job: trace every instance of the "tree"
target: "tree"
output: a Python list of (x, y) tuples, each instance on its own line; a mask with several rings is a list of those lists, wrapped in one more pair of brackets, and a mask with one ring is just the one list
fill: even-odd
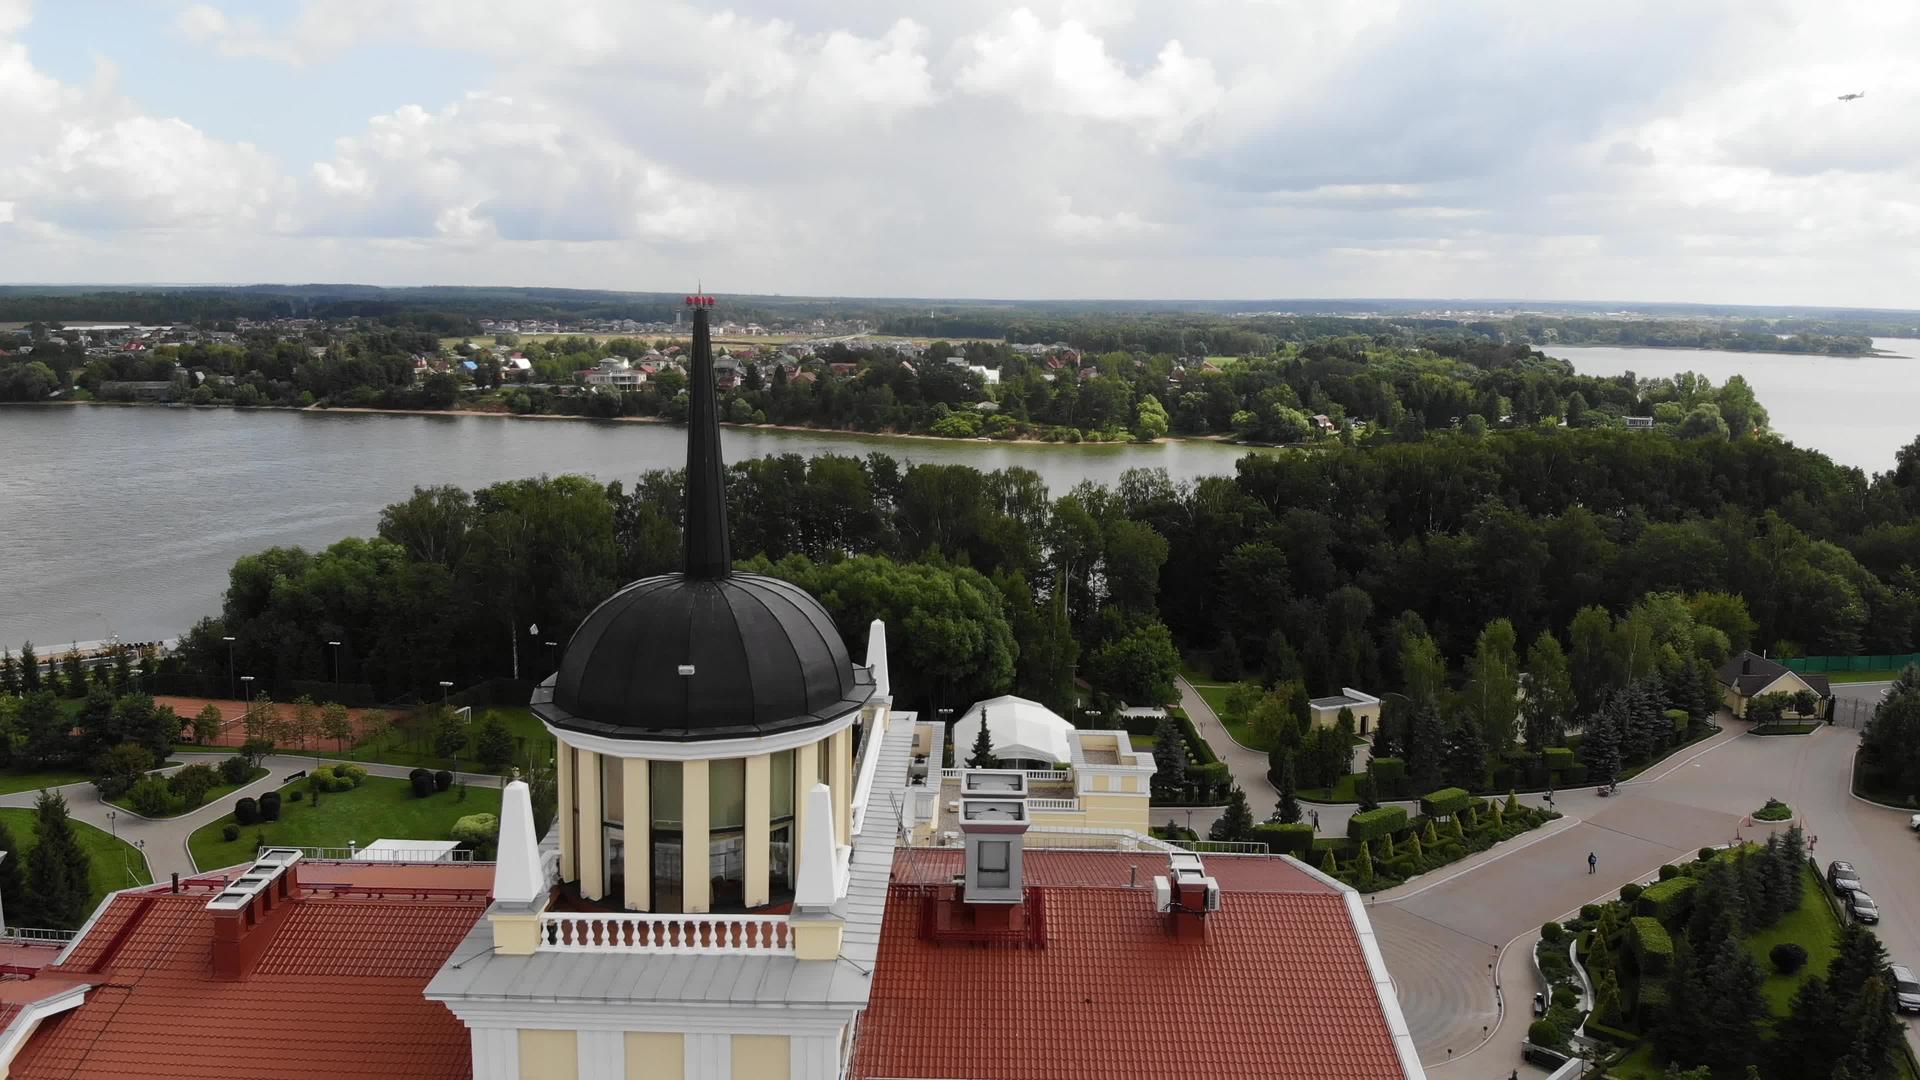
[(17, 663), (13, 657), (10, 650), (0, 649), (0, 693), (15, 697), (21, 693), (20, 671)]
[[(335, 741), (337, 750), (344, 750), (345, 743), (353, 738), (353, 725), (349, 710), (342, 704), (335, 702), (328, 702), (321, 709), (321, 730), (325, 737)], [(509, 737), (509, 755), (511, 750), (511, 741)]]
[(1618, 693), (1606, 697), (1604, 704), (1590, 716), (1584, 728), (1584, 738), (1580, 748), (1580, 756), (1588, 771), (1588, 779), (1602, 786), (1614, 782), (1620, 768), (1623, 731), (1626, 725), (1624, 701)]
[[(305, 749), (309, 741), (321, 733), (322, 717), (320, 709), (310, 696), (302, 695), (293, 700), (294, 710), (288, 719), (287, 732), (301, 749)], [(290, 740), (282, 739), (283, 744)]]
[(1174, 699), (1174, 678), (1179, 669), (1179, 654), (1165, 625), (1156, 621), (1139, 626), (1095, 650), (1088, 663), (1088, 676), (1095, 686), (1136, 705), (1158, 705)]
[(43, 766), (67, 762), (76, 756), (75, 743), (71, 736), (72, 722), (52, 690), (42, 689), (27, 694), (22, 700), (18, 722), (23, 738), (21, 757), (30, 765)]
[(1163, 714), (1156, 723), (1153, 753), (1156, 770), (1150, 782), (1154, 797), (1164, 801), (1176, 801), (1187, 787), (1188, 758), (1184, 735), (1180, 727), (1171, 715)]
[(1781, 1064), (1781, 1075), (1814, 1077), (1824, 1074), (1846, 1051), (1847, 1027), (1837, 1021), (1833, 1000), (1822, 977), (1813, 974), (1803, 982), (1793, 996), (1788, 1015), (1778, 1022), (1774, 1048)]
[(65, 800), (58, 792), (42, 791), (36, 803), (33, 847), (27, 854), (26, 880), (31, 924), (58, 929), (77, 929), (87, 916), (89, 907), (91, 861), (74, 832)]
[(20, 689), (23, 694), (31, 694), (41, 689), (42, 679), (38, 661), (32, 643), (29, 641), (23, 644), (20, 656)]
[(505, 724), (497, 714), (489, 712), (484, 714), (477, 730), (475, 745), (476, 758), (487, 771), (499, 772), (511, 762), (514, 751), (513, 737)]
[(1522, 707), (1524, 735), (1528, 751), (1538, 754), (1546, 747), (1561, 744), (1566, 722), (1577, 706), (1566, 655), (1552, 632), (1541, 631), (1528, 651), (1525, 701)]
[(24, 921), (32, 915), (24, 870), (26, 854), (4, 822), (0, 822), (0, 850), (7, 853), (0, 860), (0, 911), (8, 914), (15, 926), (36, 924)]
[(206, 744), (214, 742), (220, 735), (223, 723), (223, 718), (220, 708), (210, 701), (194, 716), (192, 723), (195, 743)]
[(79, 697), (86, 694), (88, 682), (84, 662), (76, 647), (72, 647), (63, 657), (62, 665), (64, 680), (69, 696)]
[(254, 698), (246, 705), (242, 720), (243, 731), (246, 739), (274, 739), (279, 733), (278, 713), (271, 699), (263, 694)]
[(1216, 841), (1245, 841), (1251, 836), (1254, 822), (1245, 792), (1236, 784), (1231, 788), (1226, 806), (1221, 816), (1217, 818), (1209, 831), (1209, 839)]
[(1844, 1061), (1848, 1068), (1861, 1078), (1894, 1075), (1895, 1046), (1904, 1035), (1904, 1025), (1895, 1019), (1894, 992), (1885, 971), (1876, 973), (1863, 984), (1848, 1014), (1851, 1021), (1851, 1048)]
[(1407, 764), (1408, 777), (1414, 791), (1425, 792), (1437, 789), (1442, 785), (1448, 746), (1447, 732), (1436, 708), (1428, 703), (1416, 708), (1411, 715), (1404, 753)]
[(983, 710), (970, 753), (966, 761), (966, 767), (977, 769), (999, 769), (999, 763), (994, 751), (992, 736), (986, 712)]
[(122, 795), (155, 764), (150, 752), (138, 743), (127, 740), (97, 754), (92, 764), (93, 782), (103, 800), (112, 800)]
[(1298, 823), (1302, 818), (1302, 810), (1297, 797), (1293, 762), (1290, 755), (1283, 755), (1278, 766), (1275, 783), (1279, 793), (1271, 821), (1289, 824)]
[(1445, 773), (1449, 784), (1471, 791), (1483, 789), (1487, 782), (1488, 747), (1479, 724), (1471, 714), (1462, 714), (1456, 721), (1447, 738)]
[(468, 745), (468, 733), (458, 714), (452, 710), (444, 707), (435, 707), (433, 711), (433, 750), (436, 756), (447, 759), (453, 759)]
[(374, 746), (392, 730), (392, 720), (390, 714), (380, 709), (367, 709), (360, 714), (359, 725), (368, 746)]
[(1400, 655), (1405, 691), (1417, 707), (1425, 706), (1437, 709), (1441, 706), (1446, 689), (1447, 677), (1446, 665), (1438, 646), (1430, 635), (1421, 633), (1410, 637), (1403, 642)]
[(1514, 628), (1506, 618), (1499, 618), (1488, 624), (1477, 640), (1476, 649), (1468, 663), (1465, 703), (1486, 741), (1498, 753), (1507, 753), (1515, 741), (1519, 703), (1520, 682)]
[(1154, 395), (1148, 394), (1141, 397), (1136, 407), (1134, 430), (1135, 439), (1142, 442), (1150, 442), (1165, 436), (1169, 426), (1168, 414), (1158, 399)]

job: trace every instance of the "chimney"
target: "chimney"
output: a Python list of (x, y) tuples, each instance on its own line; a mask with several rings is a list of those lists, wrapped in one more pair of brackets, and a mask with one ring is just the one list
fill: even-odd
[(1169, 854), (1169, 875), (1154, 877), (1156, 909), (1167, 916), (1167, 930), (1174, 940), (1188, 944), (1203, 944), (1207, 941), (1206, 914), (1220, 909), (1220, 890), (1216, 880), (1206, 874), (1200, 857), (1192, 852), (1178, 851)]
[(212, 961), (214, 978), (233, 981), (246, 979), (267, 948), (300, 894), (296, 868), (303, 855), (297, 848), (271, 848), (261, 854), (255, 863), (206, 904), (214, 922)]
[[(1017, 794), (967, 794), (963, 786), (959, 823), (966, 847), (962, 898), (969, 905), (1016, 905), (1023, 899), (1023, 838), (1029, 826), (1025, 803), (1024, 774), (1012, 773), (1018, 781)], [(1005, 774), (971, 771), (962, 780), (988, 780)]]
[(1752, 653), (1743, 655), (1742, 662), (1742, 674), (1752, 674)]

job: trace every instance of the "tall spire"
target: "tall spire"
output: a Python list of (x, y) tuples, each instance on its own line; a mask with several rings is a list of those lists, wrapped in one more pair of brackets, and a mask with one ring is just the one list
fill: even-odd
[(731, 573), (731, 557), (717, 411), (709, 321), (710, 297), (688, 297), (688, 303), (694, 307), (693, 341), (689, 393), (688, 441), (685, 499), (684, 573), (689, 578), (716, 579)]

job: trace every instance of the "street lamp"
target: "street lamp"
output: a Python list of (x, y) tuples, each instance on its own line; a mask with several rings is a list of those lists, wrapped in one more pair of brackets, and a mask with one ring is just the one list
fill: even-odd
[(105, 813), (110, 825), (110, 834), (117, 840), (117, 812), (109, 808)]
[(227, 643), (229, 652), (230, 698), (239, 694), (234, 682), (234, 644), (236, 640), (234, 636), (225, 636), (222, 640)]
[(241, 676), (239, 680), (243, 685), (245, 689), (245, 700), (250, 703), (251, 697), (251, 683), (256, 678), (250, 674), (246, 676)]
[(336, 640), (331, 640), (327, 643), (333, 650), (334, 681), (336, 688), (336, 698), (338, 694), (340, 680), (339, 667), (339, 648), (343, 642)]
[(449, 692), (453, 682), (449, 680), (440, 680), (438, 684), (443, 689), (443, 707), (447, 705)]

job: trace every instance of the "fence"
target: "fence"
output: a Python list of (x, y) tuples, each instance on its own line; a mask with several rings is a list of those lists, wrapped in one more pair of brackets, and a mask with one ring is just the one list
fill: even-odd
[(1920, 653), (1844, 656), (1816, 656), (1782, 659), (1777, 661), (1792, 671), (1803, 674), (1812, 674), (1900, 670), (1910, 665), (1920, 664)]

